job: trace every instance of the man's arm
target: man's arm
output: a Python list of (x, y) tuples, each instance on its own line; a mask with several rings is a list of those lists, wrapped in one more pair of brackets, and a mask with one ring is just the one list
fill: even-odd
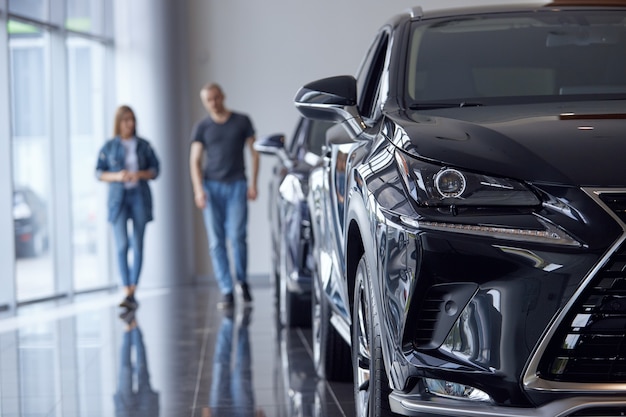
[(202, 168), (203, 146), (204, 145), (200, 142), (195, 141), (191, 143), (189, 164), (190, 168), (190, 174), (194, 195), (194, 202), (199, 209), (204, 209), (206, 206), (206, 196), (204, 190), (202, 178)]
[(252, 200), (256, 199), (258, 195), (257, 188), (257, 184), (260, 158), (259, 154), (254, 147), (255, 137), (256, 136), (252, 136), (247, 139), (248, 146), (250, 150), (251, 154), (252, 166), (252, 177), (251, 182), (248, 188), (248, 199)]

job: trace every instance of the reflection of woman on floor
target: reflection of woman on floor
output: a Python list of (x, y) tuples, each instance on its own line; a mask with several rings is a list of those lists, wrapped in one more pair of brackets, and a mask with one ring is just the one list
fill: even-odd
[[(240, 323), (234, 324), (232, 315), (227, 313), (223, 316), (217, 337), (213, 363), (212, 385), (210, 395), (209, 408), (205, 407), (202, 412), (202, 417), (265, 417), (265, 413), (261, 410), (254, 410), (254, 398), (252, 386), (252, 369), (248, 325), (250, 321), (251, 309), (244, 309), (243, 317)], [(233, 366), (231, 358), (233, 358), (232, 352), (235, 335), (236, 335), (236, 349)]]
[[(118, 388), (114, 397), (116, 417), (159, 417), (159, 394), (151, 389), (150, 383), (147, 359), (142, 334), (134, 317), (128, 317), (127, 321), (129, 324), (124, 332), (120, 354), (121, 358), (119, 371)], [(132, 352), (135, 348), (134, 364)]]

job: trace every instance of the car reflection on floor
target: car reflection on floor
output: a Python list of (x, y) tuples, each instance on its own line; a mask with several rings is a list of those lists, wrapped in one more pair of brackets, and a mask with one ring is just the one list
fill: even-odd
[(274, 388), (277, 403), (284, 402), (284, 408), (279, 416), (292, 417), (305, 417), (322, 416), (326, 417), (341, 416), (349, 417), (354, 416), (354, 409), (352, 389), (351, 383), (332, 383), (317, 377), (312, 360), (311, 341), (311, 328), (295, 328), (279, 327), (277, 331), (277, 355), (280, 359), (276, 366), (274, 378)]

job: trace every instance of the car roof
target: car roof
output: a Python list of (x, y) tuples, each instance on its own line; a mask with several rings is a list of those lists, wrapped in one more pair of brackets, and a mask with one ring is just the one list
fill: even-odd
[(444, 8), (436, 8), (425, 10), (419, 6), (409, 9), (397, 16), (402, 20), (406, 19), (407, 15), (411, 18), (416, 19), (426, 19), (487, 13), (536, 10), (556, 7), (561, 8), (565, 7), (570, 8), (591, 8), (622, 7), (626, 8), (626, 0), (556, 0), (549, 2), (523, 3), (515, 3), (495, 5), (478, 5), (462, 7)]

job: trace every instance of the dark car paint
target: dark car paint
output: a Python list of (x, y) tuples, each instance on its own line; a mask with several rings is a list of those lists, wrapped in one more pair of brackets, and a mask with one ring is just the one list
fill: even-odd
[[(537, 191), (583, 210), (594, 222), (576, 219), (548, 209), (541, 213), (569, 230), (589, 247), (584, 249), (551, 250), (540, 245), (501, 242), (508, 252), (494, 247), (494, 240), (411, 230), (392, 216), (374, 222), (377, 230), (358, 228), (365, 254), (381, 253), (372, 262), (379, 273), (378, 299), (387, 323), (382, 328), (383, 347), (392, 382), (401, 389), (410, 390), (416, 376), (428, 376), (459, 380), (458, 371), (471, 372), (474, 384), (500, 387), (493, 398), (500, 403), (524, 407), (542, 405), (544, 394), (534, 394), (531, 399), (520, 391), (519, 377), (525, 369), (527, 360), (546, 328), (582, 283), (585, 276), (581, 271), (590, 271), (622, 231), (613, 218), (595, 204), (579, 189), (567, 186), (536, 184)], [(416, 333), (410, 330), (420, 320), (418, 308), (428, 297), (428, 289), (436, 285), (453, 287), (465, 281), (478, 284), (477, 292), (482, 298), (494, 290), (502, 294), (502, 317), (524, 317), (532, 326), (521, 328), (501, 323), (501, 334), (487, 333), (483, 338), (493, 345), (485, 347), (507, 355), (464, 361), (428, 346), (411, 346)], [(364, 140), (351, 154), (352, 165), (358, 164), (350, 189), (346, 224), (366, 225), (372, 223), (371, 213), (383, 209), (441, 220), (448, 218), (460, 223), (479, 223), (486, 215), (480, 213), (456, 214), (427, 210), (416, 212), (403, 193), (402, 184), (390, 157), (388, 168), (373, 174), (366, 169), (368, 162), (389, 151), (384, 145), (378, 146), (378, 153), (371, 150), (377, 143)], [(524, 253), (531, 253), (547, 262), (564, 265), (557, 274), (545, 272), (524, 257)], [(502, 224), (533, 222), (533, 216), (518, 215), (503, 220)], [(395, 349), (417, 347), (405, 359), (392, 360), (400, 353)], [(379, 207), (363, 205), (370, 195), (375, 197)], [(446, 335), (455, 316), (440, 325)], [(455, 300), (459, 313), (466, 304), (467, 300)], [(611, 122), (597, 121), (595, 127)], [(498, 218), (489, 213), (489, 222)], [(351, 311), (347, 304), (340, 311)], [(623, 170), (621, 165), (612, 169)], [(450, 288), (446, 293), (455, 294)]]
[[(589, 246), (587, 250), (548, 250), (539, 245), (503, 243), (507, 251), (495, 247), (491, 239), (447, 235), (442, 233), (412, 231), (391, 216), (372, 223), (371, 214), (380, 208), (409, 213), (414, 210), (401, 191), (402, 184), (394, 167), (390, 165), (388, 174), (372, 175), (357, 169), (350, 188), (349, 207), (346, 222), (360, 225), (377, 224), (375, 230), (358, 228), (365, 254), (380, 254), (371, 260), (378, 272), (376, 291), (386, 322), (382, 329), (383, 349), (391, 383), (401, 390), (411, 391), (418, 375), (465, 381), (459, 372), (471, 372), (473, 386), (498, 386), (498, 392), (489, 391), (497, 402), (522, 407), (538, 406), (563, 394), (554, 394), (547, 399), (545, 394), (520, 392), (519, 376), (523, 373), (528, 359), (543, 333), (558, 312), (581, 284), (586, 274), (580, 272), (592, 269), (621, 231), (611, 216), (592, 204), (583, 192), (569, 187), (537, 186), (537, 190), (555, 198), (568, 194), (568, 200), (573, 207), (589, 206), (587, 213), (596, 212), (591, 224), (575, 220), (561, 214), (548, 211), (545, 215), (557, 224), (567, 224), (569, 230)], [(487, 341), (490, 346), (477, 346), (476, 350), (486, 350), (496, 353), (495, 357), (477, 358), (472, 361), (464, 361), (429, 346), (410, 346), (415, 334), (411, 329), (420, 321), (419, 308), (429, 296), (428, 291), (431, 287), (450, 285), (445, 294), (456, 294), (455, 287), (465, 281), (478, 284), (473, 299), (487, 297), (490, 292), (499, 292), (502, 302), (501, 317), (524, 317), (532, 326), (522, 328), (502, 322), (499, 333), (488, 332), (478, 342)], [(455, 215), (437, 212), (417, 214), (440, 218), (453, 217), (455, 222), (480, 223), (482, 215), (476, 212), (467, 217), (462, 213)], [(542, 261), (564, 265), (556, 274), (543, 271), (524, 257), (524, 252), (540, 257)], [(442, 334), (448, 334), (454, 316), (440, 325)], [(380, 207), (364, 206), (370, 195), (375, 195)], [(455, 300), (459, 313), (470, 298)], [(408, 348), (411, 353), (404, 359), (398, 357), (400, 351)], [(359, 163), (363, 166), (378, 154), (373, 153)], [(513, 216), (515, 222), (533, 221), (519, 216)], [(338, 310), (351, 311), (348, 305)], [(503, 224), (512, 224), (509, 217)], [(497, 218), (489, 215), (489, 222)]]
[[(391, 119), (402, 127), (411, 141), (407, 143), (394, 143), (415, 156), (425, 156), (443, 163), (476, 171), (496, 173), (505, 177), (520, 178), (530, 182), (538, 181), (561, 184), (576, 184), (582, 186), (602, 186), (621, 187), (626, 186), (626, 167), (622, 153), (626, 134), (623, 130), (626, 110), (621, 100), (600, 102), (577, 102), (461, 108), (390, 114)], [(585, 116), (574, 119), (567, 118), (567, 114), (581, 114)]]
[[(626, 399), (620, 385), (571, 384), (556, 381), (537, 384), (532, 374), (549, 365), (536, 360), (548, 339), (568, 320), (565, 314), (600, 271), (617, 267), (621, 255), (606, 256), (622, 243), (626, 227), (596, 194), (608, 195), (606, 190), (626, 192), (624, 97), (613, 101), (571, 101), (477, 106), (418, 111), (404, 110), (397, 95), (399, 75), (391, 70), (386, 74), (389, 90), (387, 102), (378, 118), (368, 119), (360, 132), (356, 128), (359, 116), (342, 109), (343, 128), (329, 130), (330, 162), (311, 173), (310, 210), (319, 212), (313, 220), (317, 249), (333, 262), (318, 266), (325, 293), (334, 311), (348, 326), (354, 325), (351, 310), (355, 270), (359, 255), (364, 253), (373, 272), (374, 304), (381, 308), (381, 336), (384, 361), (397, 412), (425, 416), (398, 405), (403, 401), (432, 404), (432, 415), (458, 415), (460, 408), (472, 416), (483, 412), (471, 402), (435, 399), (425, 391), (419, 380), (428, 377), (465, 383), (489, 392), (498, 407), (510, 407), (523, 415), (540, 415), (572, 408), (598, 407), (598, 413), (623, 412), (626, 408)], [(462, 208), (455, 210), (418, 206), (408, 198), (393, 155), (401, 150), (418, 158), (439, 164), (523, 181), (543, 202), (538, 208), (501, 210)], [(559, 226), (580, 242), (580, 246), (562, 246), (424, 229), (406, 223), (401, 216), (447, 223), (537, 228), (542, 220)], [(477, 332), (468, 357), (442, 348), (454, 322), (468, 306), (474, 311), (471, 324)], [(328, 118), (318, 106), (301, 105), (312, 97), (320, 83), (304, 86), (295, 99), (304, 116)], [(345, 203), (339, 202), (335, 172), (339, 155), (346, 155)], [(394, 19), (384, 30), (398, 29), (390, 41), (393, 56), (404, 46), (402, 22)], [(351, 88), (343, 88), (347, 100), (322, 94), (309, 103), (349, 106)], [(429, 303), (441, 303), (444, 296), (444, 307), (433, 319), (427, 307)], [(388, 68), (402, 68), (392, 57)], [(434, 323), (434, 328), (424, 329), (425, 323)], [(345, 218), (339, 214), (345, 205)]]

